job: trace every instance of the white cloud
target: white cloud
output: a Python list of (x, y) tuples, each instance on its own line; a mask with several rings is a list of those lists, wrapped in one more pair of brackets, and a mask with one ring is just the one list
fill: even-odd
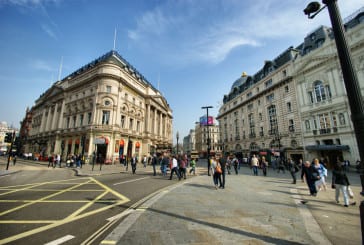
[(58, 39), (55, 33), (49, 25), (45, 24), (41, 24), (41, 28), (42, 28), (44, 32), (54, 39), (56, 40)]
[[(147, 12), (138, 19), (135, 29), (129, 30), (128, 34), (130, 39), (142, 47), (166, 54), (168, 60), (173, 59), (183, 62), (189, 63), (193, 61), (216, 63), (222, 62), (236, 47), (247, 46), (255, 47), (264, 44), (274, 44), (274, 42), (288, 42), (287, 46), (298, 46), (307, 34), (321, 25), (330, 25), (330, 20), (327, 11), (323, 11), (312, 20), (304, 15), (303, 10), (308, 2), (304, 0), (295, 1), (265, 0), (232, 1), (225, 0), (212, 2), (202, 0), (198, 1), (169, 1)], [(357, 0), (337, 1), (344, 17), (358, 9), (360, 5)], [(145, 40), (153, 40), (148, 42)]]

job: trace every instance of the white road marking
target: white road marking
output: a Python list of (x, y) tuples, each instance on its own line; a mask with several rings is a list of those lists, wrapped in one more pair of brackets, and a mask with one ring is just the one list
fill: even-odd
[(332, 244), (324, 234), (321, 228), (306, 205), (303, 204), (299, 201), (303, 199), (302, 198), (297, 189), (290, 189), (291, 195), (295, 201), (297, 207), (304, 222), (304, 225), (308, 234), (311, 238), (314, 241), (318, 243), (316, 244), (328, 244), (326, 245)]
[(119, 219), (122, 217), (127, 215), (134, 211), (133, 209), (127, 209), (127, 210), (117, 215), (111, 217), (106, 220), (110, 222), (111, 222), (111, 221)]
[(144, 178), (140, 178), (132, 180), (121, 182), (112, 184), (115, 185), (113, 186), (127, 183), (138, 181), (144, 179), (151, 178), (149, 177), (142, 177)]
[(71, 235), (67, 235), (51, 242), (44, 244), (47, 245), (58, 245), (68, 241), (74, 238), (75, 237)]

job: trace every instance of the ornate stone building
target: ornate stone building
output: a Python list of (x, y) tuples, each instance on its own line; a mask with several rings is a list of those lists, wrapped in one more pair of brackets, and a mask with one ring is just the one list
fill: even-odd
[(172, 112), (165, 98), (132, 66), (115, 51), (111, 51), (79, 69), (62, 80), (57, 82), (36, 100), (30, 111), (32, 120), (26, 139), (26, 152), (38, 153), (43, 156), (51, 154), (61, 154), (63, 158), (71, 154), (83, 154), (86, 158), (95, 159), (100, 162), (113, 162), (122, 155), (129, 157), (133, 155), (140, 157), (163, 150), (172, 148)]
[[(270, 157), (278, 154), (295, 159), (301, 158), (309, 160), (320, 158), (330, 166), (337, 158), (346, 159), (353, 163), (359, 158), (358, 150), (347, 96), (335, 42), (331, 28), (321, 26), (306, 36), (303, 43), (296, 48), (289, 48), (272, 61), (266, 61), (264, 66), (259, 72), (252, 76), (244, 75), (233, 83), (230, 91), (223, 99), (224, 104), (219, 110), (218, 120), (224, 152), (232, 152), (244, 157), (254, 153)], [(354, 68), (357, 73), (362, 96), (364, 92), (364, 9), (360, 9), (345, 21), (346, 37), (351, 50)]]
[[(295, 72), (295, 78), (297, 85), (298, 104), (301, 112), (303, 139), (305, 143), (305, 156), (308, 160), (318, 157), (324, 159), (330, 165), (337, 161), (337, 157), (348, 160), (353, 164), (359, 159), (359, 155), (353, 125), (351, 119), (351, 114), (344, 82), (335, 42), (331, 28), (322, 26), (307, 35), (302, 45), (300, 45), (301, 55), (297, 58), (293, 64)], [(360, 84), (361, 94), (364, 95), (364, 9), (360, 9), (357, 13), (353, 14), (345, 24), (345, 35), (351, 50), (353, 64)]]
[(214, 123), (212, 123), (208, 125), (200, 124), (202, 123), (198, 122), (196, 123), (195, 124), (195, 131), (194, 129), (195, 141), (194, 150), (198, 152), (201, 158), (202, 157), (207, 157), (208, 141), (209, 139), (210, 141), (210, 155), (214, 155), (219, 152), (221, 151), (221, 147), (219, 143), (220, 135), (220, 130), (218, 125)]
[(221, 139), (224, 153), (233, 153), (240, 157), (246, 158), (253, 154), (265, 155), (270, 160), (271, 156), (277, 156), (282, 154), (286, 157), (299, 158), (303, 156), (303, 145), (301, 133), (299, 109), (296, 100), (296, 89), (293, 77), (292, 63), (299, 51), (291, 47), (286, 50), (272, 61), (266, 61), (262, 69), (258, 71), (255, 75), (249, 76), (244, 73), (241, 77), (234, 82), (229, 93), (223, 97), (223, 104), (219, 111), (218, 119), (220, 127)]

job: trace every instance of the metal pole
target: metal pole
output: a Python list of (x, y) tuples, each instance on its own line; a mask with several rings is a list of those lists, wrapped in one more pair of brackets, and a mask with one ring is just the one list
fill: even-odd
[[(353, 124), (360, 157), (360, 177), (362, 189), (360, 195), (364, 195), (364, 109), (363, 98), (361, 94), (361, 91), (357, 77), (351, 58), (350, 50), (347, 43), (344, 33), (344, 30), (339, 11), (335, 0), (323, 0), (322, 2), (327, 5), (331, 21), (341, 67), (351, 112), (351, 117)], [(360, 213), (361, 225), (362, 239), (364, 239), (364, 223), (363, 200), (360, 205)]]
[[(327, 5), (331, 21), (339, 58), (341, 65), (344, 81), (349, 103), (351, 112), (351, 118), (353, 123), (358, 149), (360, 155), (361, 167), (361, 175), (363, 175), (364, 165), (364, 106), (363, 99), (356, 72), (352, 63), (350, 51), (345, 36), (340, 14), (335, 0), (323, 0), (323, 3)], [(361, 194), (364, 194), (364, 183), (360, 183), (362, 184), (362, 190)]]
[(210, 159), (210, 141), (209, 126), (210, 126), (208, 122), (209, 117), (208, 113), (208, 109), (210, 108), (214, 108), (211, 106), (204, 106), (206, 107), (202, 107), (202, 109), (206, 109), (207, 115), (207, 119), (206, 126), (208, 131), (207, 140), (207, 157), (208, 165), (207, 163), (208, 172), (208, 176), (210, 176), (210, 168), (211, 164)]

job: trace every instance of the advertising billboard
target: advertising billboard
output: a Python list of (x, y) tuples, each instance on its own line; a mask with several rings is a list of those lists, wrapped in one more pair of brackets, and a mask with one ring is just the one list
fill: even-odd
[(207, 116), (204, 116), (200, 117), (200, 124), (201, 126), (212, 125), (214, 124), (213, 119), (212, 115), (211, 117), (210, 115), (207, 119)]

